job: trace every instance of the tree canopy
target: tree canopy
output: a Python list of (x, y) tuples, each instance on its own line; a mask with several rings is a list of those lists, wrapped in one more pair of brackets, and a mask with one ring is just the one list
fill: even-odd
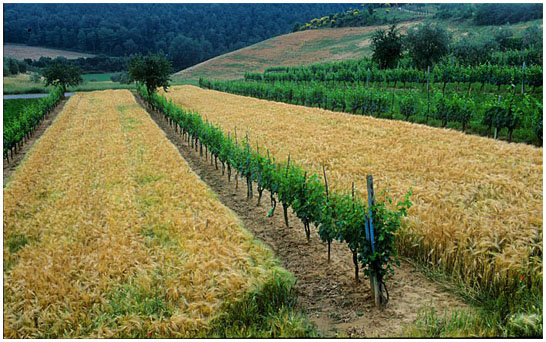
[(397, 62), (402, 56), (403, 45), (402, 42), (402, 37), (395, 25), (393, 25), (387, 30), (379, 30), (374, 33), (371, 40), (372, 52), (372, 59), (378, 63), (381, 68), (390, 68), (395, 67)]
[(145, 57), (138, 55), (131, 60), (128, 73), (131, 81), (135, 81), (145, 85), (148, 95), (151, 95), (158, 87), (162, 87), (166, 92), (170, 83), (171, 64), (167, 58), (160, 54), (150, 54)]
[(78, 67), (71, 64), (65, 63), (61, 59), (56, 59), (45, 68), (42, 73), (43, 73), (44, 81), (46, 86), (52, 85), (55, 86), (61, 86), (64, 93), (68, 86), (76, 86), (83, 82), (80, 71)]
[(425, 68), (432, 65), (440, 60), (440, 59), (449, 52), (450, 35), (446, 28), (445, 28), (436, 24), (425, 23), (411, 28), (408, 32), (405, 40), (409, 55), (412, 58), (414, 65), (424, 69)]

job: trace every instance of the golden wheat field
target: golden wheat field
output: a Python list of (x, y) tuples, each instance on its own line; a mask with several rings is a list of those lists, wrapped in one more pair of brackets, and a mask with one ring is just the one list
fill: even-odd
[(459, 275), (468, 284), (499, 289), (512, 285), (515, 279), (524, 278), (532, 285), (542, 286), (542, 264), (543, 150), (532, 146), (508, 143), (480, 137), (466, 135), (460, 132), (398, 121), (384, 120), (267, 101), (188, 86), (172, 87), (165, 95), (183, 108), (196, 110), (205, 118), (233, 134), (235, 128), (239, 137), (249, 136), (251, 141), (269, 149), (278, 160), (286, 160), (289, 153), (294, 160), (305, 168), (322, 176), (322, 165), (326, 166), (329, 181), (337, 191), (349, 191), (353, 181), (362, 194), (366, 196), (366, 174), (373, 174), (377, 194), (388, 188), (393, 199), (400, 199), (411, 187), (413, 206), (398, 239), (399, 248), (403, 254), (440, 266)]
[(259, 243), (244, 229), (236, 216), (218, 201), (211, 191), (188, 166), (162, 132), (137, 103), (130, 91), (113, 90), (77, 94), (70, 99), (53, 124), (36, 144), (13, 175), (4, 191), (3, 224), (4, 256), (4, 338), (87, 337), (189, 337), (206, 331), (208, 321), (219, 313), (222, 303), (241, 295), (279, 269), (271, 251)]

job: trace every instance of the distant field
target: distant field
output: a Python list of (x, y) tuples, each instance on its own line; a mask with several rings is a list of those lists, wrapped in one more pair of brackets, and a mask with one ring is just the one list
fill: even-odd
[(82, 75), (84, 82), (111, 82), (111, 76), (117, 73), (103, 73), (101, 74), (86, 74)]
[[(174, 74), (174, 82), (184, 81), (189, 82), (197, 80), (200, 76), (212, 79), (233, 79), (242, 78), (245, 72), (262, 71), (269, 66), (290, 66), (338, 60), (356, 59), (370, 54), (370, 38), (373, 32), (379, 28), (384, 28), (388, 26), (372, 26), (364, 27), (312, 30), (297, 32), (279, 36), (227, 54), (219, 56)], [(418, 22), (412, 22), (399, 25), (405, 28), (416, 24)]]
[(27, 58), (34, 59), (38, 59), (43, 56), (44, 57), (49, 57), (53, 58), (61, 56), (70, 59), (84, 58), (88, 57), (92, 57), (95, 55), (69, 51), (46, 48), (41, 47), (12, 44), (5, 44), (3, 49), (4, 53), (4, 57), (9, 57), (14, 58), (20, 60)]
[[(29, 74), (17, 74), (19, 75), (6, 77), (3, 78), (4, 94), (38, 93), (47, 93), (52, 87), (45, 87), (43, 83), (39, 82), (31, 82)], [(112, 82), (110, 78), (113, 73), (106, 73), (102, 74), (88, 74), (82, 75), (84, 82), (77, 87), (67, 89), (70, 91), (86, 91), (110, 89), (129, 89), (134, 88), (134, 85), (130, 84), (129, 85)]]

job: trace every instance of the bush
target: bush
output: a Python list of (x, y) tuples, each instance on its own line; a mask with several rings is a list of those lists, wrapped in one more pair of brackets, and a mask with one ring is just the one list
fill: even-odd
[(33, 72), (30, 76), (30, 80), (35, 83), (40, 83), (41, 81), (41, 75), (39, 73)]

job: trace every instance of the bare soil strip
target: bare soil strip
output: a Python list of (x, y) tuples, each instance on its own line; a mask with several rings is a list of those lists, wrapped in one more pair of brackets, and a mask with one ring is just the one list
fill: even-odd
[[(314, 226), (310, 244), (306, 242), (303, 226), (295, 215), (289, 213), (290, 228), (285, 226), (282, 211), (282, 206), (278, 206), (273, 217), (266, 216), (270, 208), (269, 193), (265, 190), (259, 207), (257, 203), (257, 196), (247, 201), (245, 180), (239, 179), (237, 188), (234, 176), (229, 184), (227, 174), (222, 177), (221, 164), (217, 170), (209, 155), (207, 160), (189, 146), (175, 129), (168, 124), (161, 114), (147, 110), (151, 116), (195, 172), (216, 192), (220, 201), (234, 211), (242, 219), (244, 226), (258, 238), (270, 246), (286, 268), (296, 276), (300, 305), (325, 336), (337, 335), (355, 337), (391, 337), (400, 335), (405, 327), (416, 319), (420, 310), (433, 308), (438, 315), (454, 310), (469, 309), (459, 298), (443, 289), (437, 284), (429, 280), (421, 273), (407, 262), (402, 262), (394, 277), (387, 282), (391, 302), (382, 310), (376, 308), (370, 290), (368, 279), (363, 277), (357, 286), (354, 281), (354, 271), (350, 254), (346, 246), (333, 242), (332, 247), (331, 263), (327, 264), (327, 245), (321, 242)], [(137, 98), (138, 102), (146, 108), (145, 104)]]
[(33, 147), (35, 142), (40, 138), (47, 129), (54, 121), (57, 116), (62, 110), (68, 98), (67, 98), (60, 101), (56, 108), (39, 124), (34, 133), (32, 137), (24, 143), (22, 149), (18, 150), (15, 155), (13, 159), (11, 159), (11, 153), (9, 162), (8, 164), (5, 158), (3, 161), (3, 187), (5, 188), (7, 184), (7, 181), (11, 175), (19, 165), (24, 159), (28, 151)]

